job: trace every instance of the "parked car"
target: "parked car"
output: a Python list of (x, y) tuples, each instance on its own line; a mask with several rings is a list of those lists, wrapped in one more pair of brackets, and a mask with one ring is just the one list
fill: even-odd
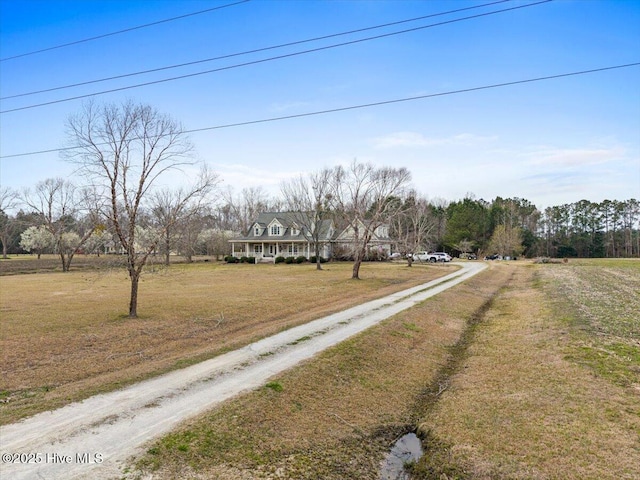
[(438, 262), (450, 262), (453, 258), (444, 252), (427, 252), (423, 251), (421, 252), (416, 252), (412, 254), (413, 261), (429, 262), (433, 263)]
[(445, 252), (434, 252), (436, 253), (431, 254), (436, 256), (436, 260), (442, 262), (450, 262), (452, 259), (452, 257), (448, 254)]

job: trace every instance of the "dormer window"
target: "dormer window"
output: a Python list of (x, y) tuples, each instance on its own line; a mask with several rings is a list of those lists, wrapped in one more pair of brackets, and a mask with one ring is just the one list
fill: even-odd
[(300, 230), (295, 226), (292, 226), (291, 229), (291, 235), (294, 236), (298, 236), (300, 234)]
[(281, 234), (281, 226), (277, 224), (273, 224), (270, 229), (270, 235), (275, 236), (280, 236)]
[(254, 231), (254, 235), (256, 236), (260, 236), (261, 233), (260, 228), (259, 226), (255, 226)]

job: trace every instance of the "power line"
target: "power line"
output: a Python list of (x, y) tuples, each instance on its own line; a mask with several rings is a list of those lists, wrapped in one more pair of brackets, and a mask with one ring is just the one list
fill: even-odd
[(67, 43), (45, 48), (0, 59), (0, 62), (11, 60), (44, 52), (71, 46), (78, 44), (92, 41), (140, 29), (189, 17), (202, 14), (232, 6), (233, 6), (248, 2), (251, 0), (239, 0), (237, 2), (190, 13), (150, 23), (132, 27), (109, 33), (83, 39)]
[(513, 0), (499, 0), (494, 2), (427, 15), (412, 18), (358, 29), (317, 37), (261, 48), (193, 61), (124, 74), (55, 87), (1, 97), (0, 100), (4, 100), (60, 90), (97, 83), (167, 70), (225, 59), (240, 56), (262, 52), (332, 38), (396, 25), (460, 12), (508, 2)]
[(542, 0), (534, 3), (509, 8), (436, 23), (432, 24), (370, 37), (301, 51), (233, 65), (189, 74), (122, 87), (65, 98), (57, 100), (24, 106), (0, 111), (0, 114), (3, 114), (61, 103), (79, 99), (153, 85), (228, 70), (306, 54), (340, 47), (388, 37), (417, 31), (434, 27), (487, 16), (499, 13), (535, 6), (553, 1), (554, 0)]
[[(254, 120), (186, 130), (181, 133), (193, 133), (265, 123), (341, 112), (346, 111), (380, 106), (426, 99), (505, 87), (569, 77), (589, 74), (618, 69), (640, 66), (640, 62), (631, 63), (597, 68), (526, 79), (474, 87), (430, 94), (381, 101), (318, 111)], [(60, 148), (36, 151), (0, 156), (0, 158), (11, 158), (74, 150), (80, 147), (66, 147)], [(98, 143), (97, 147), (108, 143)]]

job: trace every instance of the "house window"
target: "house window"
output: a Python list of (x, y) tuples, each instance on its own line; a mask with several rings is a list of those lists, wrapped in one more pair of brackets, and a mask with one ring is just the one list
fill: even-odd
[(260, 229), (257, 225), (254, 230), (254, 235), (256, 236), (260, 236)]
[(298, 245), (289, 245), (288, 248), (288, 253), (291, 255), (298, 254)]
[(293, 227), (292, 226), (291, 231), (292, 236), (296, 236), (299, 235), (300, 232), (298, 228), (297, 227)]
[(263, 253), (262, 252), (262, 245), (254, 245), (254, 253), (259, 254)]
[(281, 229), (280, 225), (275, 224), (271, 226), (270, 233), (271, 235), (275, 235), (279, 236), (281, 233)]

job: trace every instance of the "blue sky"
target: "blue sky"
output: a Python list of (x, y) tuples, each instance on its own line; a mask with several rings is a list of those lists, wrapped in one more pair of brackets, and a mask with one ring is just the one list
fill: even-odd
[[(356, 160), (381, 165), (406, 167), (412, 172), (414, 188), (431, 199), (459, 200), (469, 193), (489, 201), (497, 196), (527, 198), (540, 208), (585, 199), (591, 200), (640, 198), (640, 65), (613, 70), (326, 114), (189, 134), (199, 158), (208, 163), (236, 190), (250, 185), (277, 194), (280, 182), (299, 174)], [(393, 36), (124, 91), (96, 95), (97, 102), (121, 102), (128, 99), (152, 105), (180, 122), (189, 130), (433, 94), (640, 62), (640, 0), (558, 0), (546, 3)], [(9, 59), (13, 56), (236, 2), (185, 0), (106, 1), (0, 0), (0, 58), (0, 92), (2, 97), (241, 52), (483, 4), (490, 1), (382, 1), (254, 0), (214, 11), (40, 53)], [(82, 109), (82, 99), (0, 114), (0, 155), (0, 184), (21, 189), (53, 176), (72, 176), (73, 170), (56, 152), (16, 157), (10, 155), (59, 148), (65, 144), (65, 119)], [(0, 100), (1, 111), (232, 65), (533, 3), (516, 0), (462, 12), (295, 46), (58, 91)]]

